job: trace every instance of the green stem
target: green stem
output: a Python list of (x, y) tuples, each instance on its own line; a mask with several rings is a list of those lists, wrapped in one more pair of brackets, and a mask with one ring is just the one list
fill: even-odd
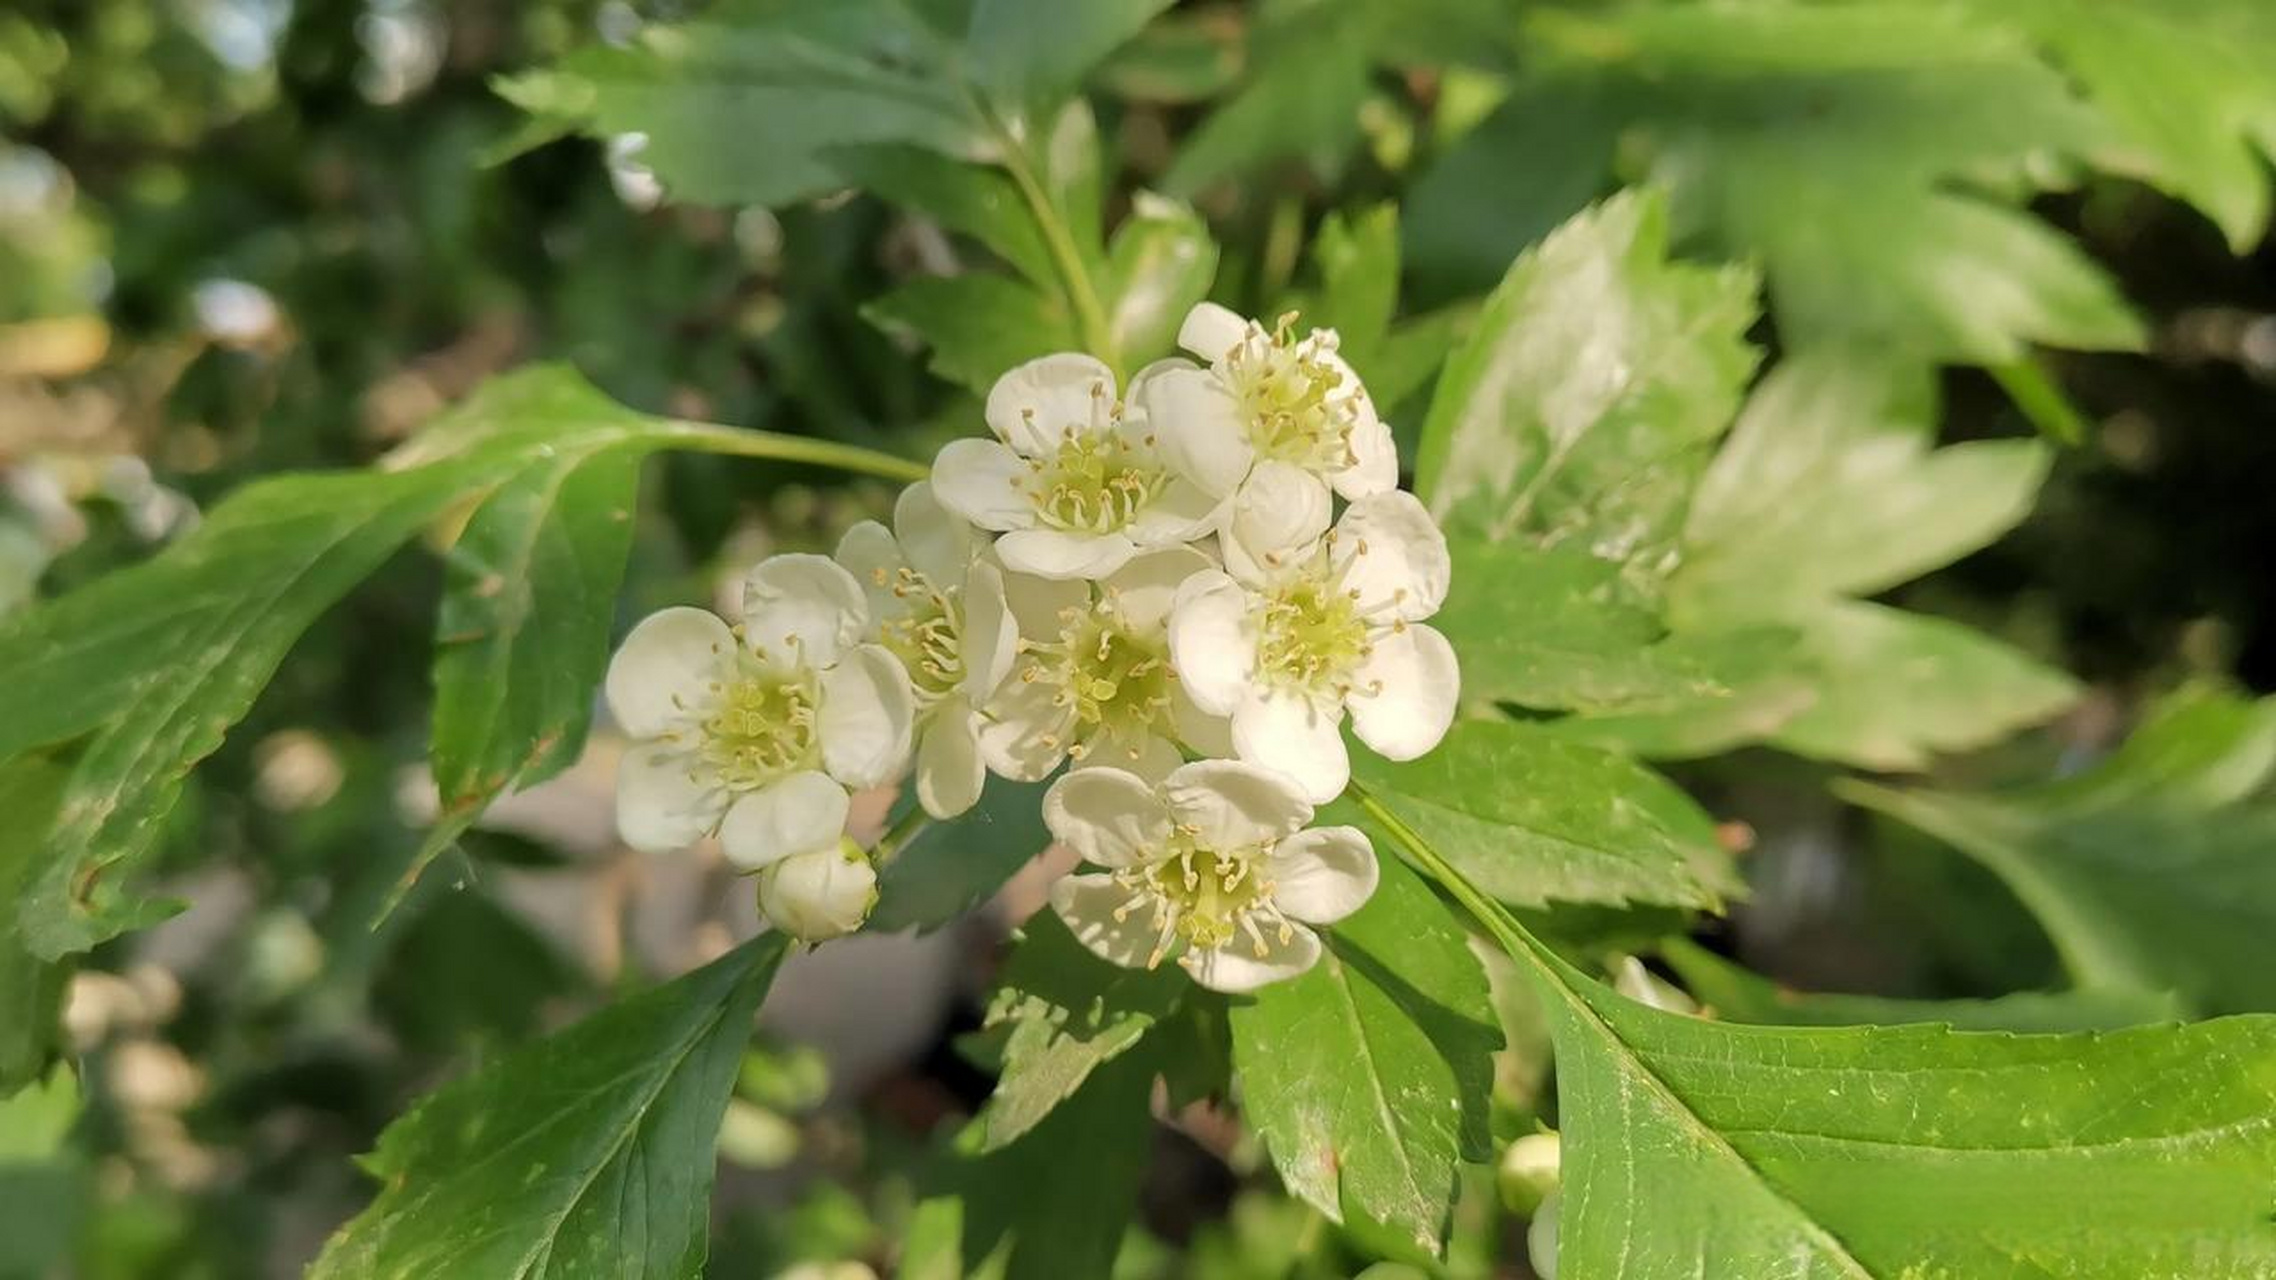
[(872, 863), (881, 868), (889, 863), (930, 825), (932, 820), (921, 806), (912, 806), (910, 810), (892, 825), (878, 840), (871, 853)]
[(2075, 446), (2085, 443), (2088, 427), (2083, 417), (2042, 365), (2028, 355), (2011, 362), (1988, 367), (1988, 371), (2018, 409), (2044, 436), (2061, 444)]
[(1121, 377), (1120, 356), (1109, 319), (1070, 229), (1033, 168), (1023, 142), (992, 111), (982, 110), (983, 116), (996, 135), (1002, 154), (1002, 164), (1019, 190), (1041, 234), (1075, 316), (1083, 345)]
[(926, 479), (930, 470), (923, 464), (876, 450), (819, 439), (761, 431), (725, 427), (707, 423), (682, 421), (669, 424), (669, 442), (676, 447), (713, 453), (815, 465), (906, 483)]

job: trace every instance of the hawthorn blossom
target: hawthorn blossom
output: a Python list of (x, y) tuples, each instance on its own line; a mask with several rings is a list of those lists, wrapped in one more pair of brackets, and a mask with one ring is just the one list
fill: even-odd
[(771, 863), (760, 874), (758, 893), (759, 909), (774, 926), (803, 941), (816, 943), (855, 932), (866, 920), (878, 897), (876, 871), (867, 854), (851, 840), (841, 838), (835, 846), (791, 855)]
[(1281, 317), (1271, 330), (1216, 304), (1204, 302), (1191, 309), (1180, 329), (1179, 344), (1208, 364), (1200, 369), (1182, 361), (1162, 362), (1132, 391), (1159, 437), (1161, 452), (1179, 472), (1211, 496), (1234, 493), (1261, 459), (1287, 463), (1350, 501), (1387, 492), (1397, 486), (1396, 452), (1389, 427), (1381, 421), (1359, 377), (1338, 354), (1335, 331), (1316, 328), (1296, 337), (1294, 312)]
[(1320, 531), (1325, 507), (1274, 498), (1276, 485), (1302, 491), (1302, 475), (1260, 468), (1249, 495), (1261, 512), (1298, 512), (1293, 518), (1257, 518), (1246, 524), (1237, 508), (1226, 532), (1226, 569), (1196, 574), (1181, 586), (1168, 633), (1181, 688), (1203, 712), (1228, 716), (1237, 757), (1290, 774), (1315, 804), (1338, 796), (1349, 780), (1349, 760), (1340, 729), (1348, 711), (1357, 737), (1389, 760), (1413, 760), (1439, 743), (1451, 723), (1461, 684), (1456, 657), (1442, 634), (1420, 622), (1438, 611), (1449, 585), (1450, 561), (1443, 536), (1417, 498), (1397, 490), (1353, 501), (1331, 529)]
[(1080, 765), (1110, 764), (1158, 779), (1182, 761), (1181, 743), (1205, 754), (1225, 754), (1231, 750), (1224, 719), (1205, 715), (1186, 697), (1170, 660), (1167, 623), (1180, 586), (1192, 576), (1213, 570), (1216, 562), (1197, 549), (1181, 547), (1138, 556), (1097, 584), (1006, 575), (1007, 599), (1021, 631), (1012, 674), (988, 707), (979, 742), (989, 768), (1010, 779), (1041, 780), (1070, 757)]
[(662, 610), (637, 625), (612, 660), (605, 682), (605, 697), (616, 722), (635, 742), (620, 765), (617, 824), (626, 843), (646, 851), (669, 851), (716, 832), (734, 863), (755, 870), (793, 855), (836, 848), (848, 813), (848, 792), (897, 779), (908, 763), (915, 705), (908, 675), (887, 648), (855, 642), (869, 617), (863, 591), (848, 572), (824, 556), (780, 555), (759, 563), (745, 579), (740, 622), (732, 626), (706, 610), (683, 607)]
[(834, 558), (863, 584), (871, 617), (869, 635), (896, 656), (909, 674), (916, 706), (915, 787), (921, 805), (935, 818), (949, 818), (968, 810), (978, 799), (986, 776), (979, 746), (981, 707), (1010, 671), (1017, 635), (1006, 604), (1002, 573), (986, 559), (985, 537), (939, 504), (928, 484), (921, 482), (906, 487), (896, 504), (892, 531), (874, 521), (863, 521), (845, 533)]
[(1096, 579), (1114, 572), (1143, 551), (1175, 546), (1209, 533), (1217, 518), (1219, 501), (1170, 466), (1147, 419), (1117, 398), (1113, 372), (1086, 354), (1063, 353), (1032, 360), (1003, 375), (989, 393), (984, 416), (996, 438), (954, 440), (939, 452), (932, 473), (932, 487), (942, 505), (985, 530), (1000, 532), (995, 551), (1006, 569), (1052, 579)]
[(1294, 780), (1268, 769), (1227, 759), (1181, 765), (1157, 786), (1121, 769), (1103, 768), (1074, 771), (1055, 783), (1044, 799), (1044, 816), (1053, 836), (1101, 871), (1064, 877), (1051, 888), (1051, 904), (1081, 943), (1118, 966), (1153, 967), (1171, 957), (1204, 987), (1235, 994), (1302, 973), (1317, 961), (1322, 945), (1313, 927), (1342, 920), (1366, 902), (1378, 882), (1373, 846), (1359, 830), (1346, 826), (1306, 829), (1315, 812)]

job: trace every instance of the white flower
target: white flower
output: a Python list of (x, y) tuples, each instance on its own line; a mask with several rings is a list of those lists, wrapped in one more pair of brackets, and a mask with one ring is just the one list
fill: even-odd
[(877, 874), (867, 855), (852, 840), (841, 839), (835, 846), (797, 854), (774, 862), (761, 873), (758, 888), (758, 905), (767, 919), (780, 929), (805, 942), (816, 943), (852, 933), (865, 922), (877, 899)]
[[(1333, 799), (1349, 781), (1349, 761), (1340, 730), (1347, 709), (1358, 738), (1390, 760), (1411, 760), (1436, 746), (1449, 727), (1459, 694), (1459, 667), (1444, 636), (1419, 621), (1436, 613), (1448, 589), (1450, 563), (1444, 537), (1417, 499), (1400, 490), (1354, 501), (1330, 532), (1284, 522), (1279, 543), (1247, 541), (1237, 510), (1225, 536), (1227, 570), (1196, 575), (1181, 587), (1170, 629), (1171, 649), (1184, 692), (1204, 711), (1230, 716), (1233, 745), (1240, 759), (1275, 768), (1296, 778), (1315, 804)], [(1265, 511), (1289, 509), (1271, 495), (1274, 485), (1303, 486), (1302, 476), (1260, 468), (1249, 489)]]
[(1158, 788), (1121, 769), (1073, 771), (1054, 784), (1044, 799), (1044, 817), (1054, 836), (1102, 872), (1071, 875), (1053, 885), (1051, 903), (1083, 945), (1116, 965), (1152, 967), (1171, 955), (1200, 984), (1223, 992), (1242, 992), (1302, 973), (1318, 960), (1322, 943), (1309, 925), (1330, 925), (1357, 910), (1373, 892), (1379, 877), (1374, 852), (1365, 835), (1351, 827), (1305, 829), (1314, 812), (1293, 780), (1267, 769), (1227, 759), (1181, 765)]
[(1170, 660), (1167, 625), (1180, 585), (1196, 574), (1214, 571), (1215, 562), (1197, 549), (1182, 547), (1138, 556), (1099, 583), (1042, 579), (1018, 574), (1006, 575), (1007, 596), (1021, 633), (1012, 676), (989, 705), (979, 741), (988, 766), (1005, 777), (1039, 781), (1070, 756), (1080, 765), (1111, 764), (1157, 779), (1181, 763), (1180, 743), (1206, 754), (1228, 754), (1231, 748), (1224, 719), (1203, 714), (1184, 694)]
[(1206, 534), (1216, 522), (1219, 503), (1167, 464), (1145, 419), (1116, 400), (1113, 372), (1090, 356), (1063, 352), (1028, 362), (999, 378), (988, 398), (984, 416), (996, 438), (951, 441), (937, 456), (931, 477), (940, 503), (985, 530), (1003, 533), (995, 548), (1005, 568), (1052, 579), (1099, 578), (1116, 571), (1142, 550), (1174, 546)]
[(617, 824), (626, 843), (648, 852), (676, 849), (717, 831), (731, 860), (753, 870), (790, 855), (836, 847), (847, 815), (848, 791), (897, 779), (908, 763), (914, 705), (909, 679), (897, 659), (881, 646), (855, 644), (869, 613), (861, 588), (845, 570), (821, 555), (781, 555), (759, 563), (745, 579), (741, 625), (732, 627), (702, 608), (669, 608), (647, 618), (630, 633), (610, 664), (604, 689), (611, 714), (635, 744), (621, 763)]
[(910, 677), (916, 704), (915, 784), (920, 803), (932, 817), (948, 819), (969, 809), (979, 797), (986, 776), (979, 748), (980, 709), (1011, 669), (1017, 635), (1007, 607), (1002, 573), (985, 559), (985, 537), (938, 504), (929, 485), (921, 482), (906, 487), (895, 506), (893, 532), (870, 520), (848, 530), (834, 558), (860, 581), (868, 595), (871, 635), (900, 660)]
[(1212, 302), (1195, 306), (1181, 325), (1179, 344), (1209, 364), (1201, 369), (1177, 360), (1154, 368), (1132, 392), (1159, 438), (1161, 452), (1183, 474), (1211, 496), (1234, 493), (1260, 460), (1277, 460), (1312, 476), (1349, 501), (1387, 492), (1397, 485), (1397, 458), (1390, 430), (1379, 417), (1358, 376), (1338, 354), (1334, 330), (1311, 330), (1299, 339), (1294, 335), (1294, 314), (1283, 316), (1271, 331)]

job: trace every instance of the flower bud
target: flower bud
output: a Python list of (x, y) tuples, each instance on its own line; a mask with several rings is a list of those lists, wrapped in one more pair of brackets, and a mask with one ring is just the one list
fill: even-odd
[(794, 855), (772, 864), (761, 873), (758, 886), (758, 904), (765, 917), (781, 930), (805, 942), (816, 943), (854, 932), (867, 918), (877, 899), (876, 874), (865, 852), (851, 840), (841, 840), (837, 848)]
[(1552, 1131), (1520, 1136), (1505, 1149), (1496, 1175), (1501, 1200), (1512, 1212), (1526, 1216), (1536, 1216), (1545, 1200), (1558, 1189), (1561, 1164), (1560, 1136)]

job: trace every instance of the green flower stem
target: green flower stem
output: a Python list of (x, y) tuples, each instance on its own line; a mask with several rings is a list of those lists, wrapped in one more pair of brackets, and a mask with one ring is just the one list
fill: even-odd
[(670, 424), (666, 443), (673, 447), (697, 451), (815, 465), (907, 484), (928, 478), (929, 468), (923, 464), (876, 450), (820, 439), (756, 430), (725, 427), (707, 423), (681, 421)]
[(1025, 144), (993, 111), (982, 108), (980, 112), (997, 138), (1002, 154), (1001, 164), (1017, 186), (1043, 238), (1075, 316), (1084, 346), (1121, 378), (1120, 355), (1107, 314), (1068, 225), (1033, 169)]
[(871, 851), (872, 864), (880, 868), (886, 866), (931, 824), (932, 820), (921, 806), (912, 806), (910, 810), (891, 826), (879, 839)]

